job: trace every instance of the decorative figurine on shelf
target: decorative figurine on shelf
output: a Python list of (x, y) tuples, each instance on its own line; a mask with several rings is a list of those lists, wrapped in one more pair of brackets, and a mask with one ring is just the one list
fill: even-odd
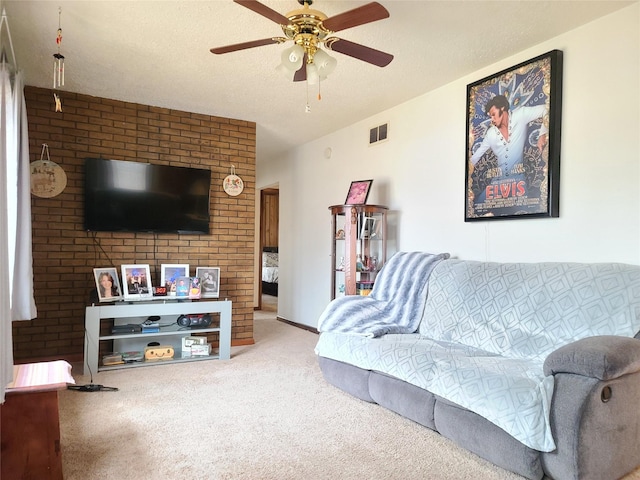
[(378, 261), (376, 256), (371, 256), (369, 259), (369, 270), (374, 272), (377, 271), (378, 265)]
[(356, 261), (356, 271), (361, 272), (359, 271), (363, 271), (363, 266), (362, 259), (360, 254), (357, 254)]

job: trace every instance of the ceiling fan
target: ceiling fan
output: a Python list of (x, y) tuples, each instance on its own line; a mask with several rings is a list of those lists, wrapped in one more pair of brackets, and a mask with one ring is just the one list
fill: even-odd
[(297, 0), (303, 7), (283, 15), (256, 0), (233, 0), (237, 3), (265, 17), (281, 26), (284, 37), (273, 37), (210, 49), (213, 54), (223, 54), (256, 47), (293, 41), (294, 45), (282, 53), (282, 64), (277, 68), (295, 81), (308, 81), (311, 85), (327, 77), (335, 67), (337, 62), (320, 48), (321, 44), (328, 50), (338, 52), (380, 67), (386, 67), (393, 59), (393, 55), (369, 47), (332, 36), (336, 32), (389, 17), (389, 12), (379, 3), (373, 2), (328, 18), (323, 12), (309, 8), (314, 0)]

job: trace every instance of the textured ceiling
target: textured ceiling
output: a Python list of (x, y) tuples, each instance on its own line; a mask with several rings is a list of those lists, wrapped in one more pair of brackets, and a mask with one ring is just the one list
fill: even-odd
[[(282, 50), (291, 45), (270, 45), (223, 55), (211, 55), (209, 48), (283, 35), (277, 24), (229, 0), (136, 1), (18, 1), (0, 1), (6, 12), (18, 64), (25, 73), (27, 86), (52, 87), (53, 54), (57, 52), (56, 38), (60, 6), (63, 37), (61, 52), (65, 57), (66, 82), (63, 90), (137, 103), (257, 122), (257, 161), (268, 160), (290, 148), (322, 136), (418, 96), (465, 75), (637, 1), (560, 0), (442, 1), (379, 0), (390, 11), (390, 18), (339, 32), (336, 36), (393, 54), (395, 58), (385, 69), (333, 52), (339, 63), (333, 74), (321, 84), (322, 100), (317, 101), (317, 87), (307, 87), (305, 82), (292, 83), (275, 71)], [(316, 0), (312, 6), (330, 17), (368, 2)], [(263, 0), (264, 4), (283, 14), (300, 7), (296, 0)], [(304, 113), (308, 95), (311, 112)]]

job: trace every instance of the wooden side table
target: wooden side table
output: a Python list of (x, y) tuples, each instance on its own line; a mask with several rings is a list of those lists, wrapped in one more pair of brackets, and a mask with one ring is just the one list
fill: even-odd
[(39, 479), (63, 480), (60, 438), (58, 400), (58, 390), (66, 388), (69, 383), (75, 383), (71, 375), (71, 365), (64, 361), (57, 361), (18, 365), (14, 366), (14, 380), (7, 387), (4, 404), (0, 405), (0, 478), (13, 479)]

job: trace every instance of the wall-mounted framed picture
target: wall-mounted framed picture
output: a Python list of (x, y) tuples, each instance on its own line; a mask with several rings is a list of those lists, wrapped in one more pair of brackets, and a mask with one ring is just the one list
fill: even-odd
[(179, 277), (184, 277), (189, 276), (189, 264), (161, 264), (161, 285), (166, 287), (168, 295), (176, 296), (176, 291), (177, 281)]
[(152, 297), (150, 268), (148, 264), (134, 264), (126, 265), (122, 264), (121, 267), (123, 282), (124, 300), (132, 300), (148, 298)]
[(219, 298), (220, 280), (220, 267), (196, 267), (196, 275), (200, 280), (200, 284), (201, 298)]
[(562, 89), (562, 51), (554, 50), (467, 85), (466, 179), (465, 184), (465, 221), (500, 219), (550, 217), (559, 217), (560, 146)]
[(99, 302), (107, 302), (120, 300), (123, 296), (118, 277), (117, 268), (113, 267), (107, 267), (103, 268), (95, 268), (93, 269)]
[(360, 180), (358, 181), (352, 181), (349, 190), (345, 203), (347, 205), (363, 205), (366, 203), (370, 190), (373, 180)]

